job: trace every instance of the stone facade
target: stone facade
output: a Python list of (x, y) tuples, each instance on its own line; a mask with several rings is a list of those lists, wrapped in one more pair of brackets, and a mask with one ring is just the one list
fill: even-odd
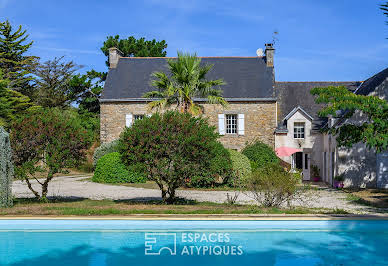
[[(244, 114), (244, 120), (245, 130), (244, 135), (232, 134), (226, 134), (220, 137), (220, 141), (228, 148), (240, 150), (249, 142), (256, 140), (260, 140), (274, 148), (275, 143), (274, 132), (276, 125), (276, 102), (272, 101), (264, 101), (262, 102), (230, 102), (228, 108), (224, 109), (222, 106), (214, 104), (202, 104), (205, 116), (209, 119), (209, 123), (218, 129), (218, 114)], [(118, 138), (125, 127), (126, 114), (146, 114), (150, 113), (146, 102), (115, 102), (109, 103), (105, 102), (101, 104), (101, 142), (103, 143), (112, 141)]]

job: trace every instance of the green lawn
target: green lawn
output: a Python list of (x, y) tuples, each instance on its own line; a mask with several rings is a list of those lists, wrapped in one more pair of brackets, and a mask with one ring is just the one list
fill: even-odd
[(93, 200), (86, 199), (72, 200), (53, 200), (47, 203), (38, 202), (31, 199), (16, 199), (12, 208), (0, 208), (0, 215), (66, 215), (89, 216), (119, 215), (122, 216), (137, 214), (346, 214), (347, 212), (340, 209), (296, 208), (289, 209), (269, 208), (263, 208), (253, 205), (236, 205), (220, 204), (208, 202), (201, 202), (182, 200), (173, 205), (168, 205), (164, 204), (160, 201), (150, 201), (146, 202), (132, 201)]

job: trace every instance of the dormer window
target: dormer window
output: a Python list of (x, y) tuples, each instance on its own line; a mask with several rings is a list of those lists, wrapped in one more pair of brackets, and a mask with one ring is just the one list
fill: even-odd
[(303, 122), (295, 122), (294, 125), (294, 138), (297, 139), (304, 139), (305, 137), (305, 123)]

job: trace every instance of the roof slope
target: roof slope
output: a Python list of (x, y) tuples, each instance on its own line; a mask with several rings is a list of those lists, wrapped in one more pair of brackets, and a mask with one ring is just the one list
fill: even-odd
[(372, 92), (387, 79), (388, 79), (388, 68), (385, 69), (375, 75), (364, 81), (358, 89), (357, 88), (356, 94), (364, 95), (368, 95)]
[(314, 118), (313, 125), (314, 123), (314, 129), (317, 129), (325, 123), (328, 119), (320, 118), (318, 117), (317, 113), (324, 105), (315, 103), (315, 99), (313, 95), (311, 95), (310, 90), (315, 87), (340, 86), (345, 86), (351, 91), (355, 91), (360, 84), (360, 82), (352, 81), (350, 82), (275, 82), (275, 89), (276, 95), (278, 102), (278, 120), (281, 124), (282, 120), (296, 107), (299, 106)]
[[(224, 92), (223, 95), (226, 98), (273, 98), (274, 75), (272, 67), (267, 67), (264, 57), (204, 57), (201, 64), (212, 64), (214, 65), (206, 77), (208, 79), (223, 79), (227, 84), (220, 87)], [(109, 70), (102, 95), (101, 100), (115, 100), (133, 98), (141, 98), (144, 93), (155, 89), (150, 84), (152, 79), (151, 74), (156, 71), (162, 71), (169, 74), (167, 63), (167, 58), (120, 58), (117, 67)]]

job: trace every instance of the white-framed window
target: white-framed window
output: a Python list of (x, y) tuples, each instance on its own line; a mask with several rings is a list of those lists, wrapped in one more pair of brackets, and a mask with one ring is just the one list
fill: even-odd
[(218, 114), (218, 126), (219, 134), (222, 135), (228, 134), (229, 135), (245, 135), (245, 115), (240, 113), (241, 114), (235, 114), (231, 113), (233, 114)]
[(226, 114), (226, 134), (237, 134), (237, 114)]
[(294, 138), (297, 139), (304, 139), (305, 137), (305, 123), (303, 122), (295, 122), (294, 125)]
[(144, 118), (144, 115), (142, 114), (135, 114), (134, 116), (134, 120), (140, 120)]

